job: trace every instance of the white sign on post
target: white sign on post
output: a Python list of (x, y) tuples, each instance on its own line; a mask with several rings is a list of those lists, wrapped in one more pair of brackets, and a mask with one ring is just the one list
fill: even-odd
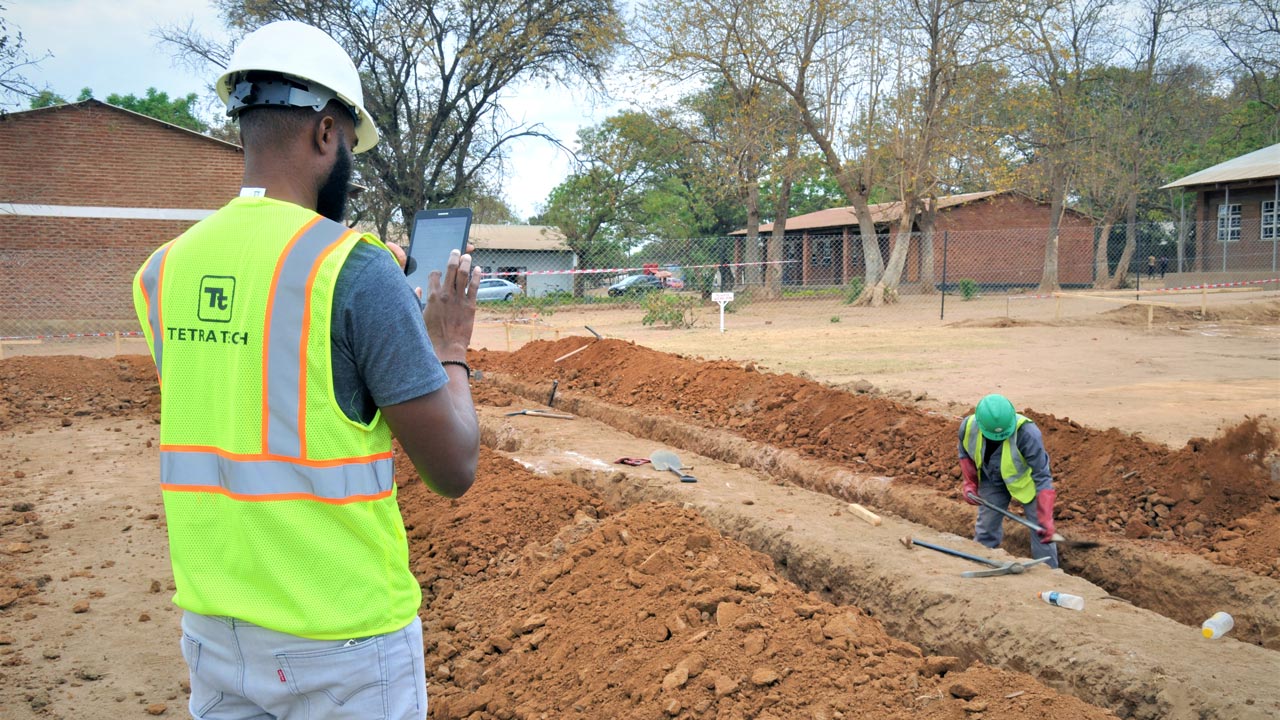
[(711, 299), (719, 305), (720, 315), (720, 332), (725, 332), (724, 321), (724, 313), (726, 304), (734, 300), (734, 292), (717, 292), (711, 294)]

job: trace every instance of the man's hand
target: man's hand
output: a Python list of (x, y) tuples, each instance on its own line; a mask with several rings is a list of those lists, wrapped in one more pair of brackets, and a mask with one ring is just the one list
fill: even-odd
[(963, 478), (962, 483), (962, 498), (967, 503), (975, 506), (979, 504), (975, 501), (970, 499), (969, 495), (978, 495), (978, 477), (976, 465), (972, 459), (968, 458), (963, 458), (959, 460)]
[(479, 267), (472, 267), (470, 254), (462, 255), (456, 250), (451, 253), (444, 275), (434, 271), (429, 276), (429, 293), (424, 315), (428, 334), (438, 357), (442, 360), (465, 360), (473, 329), (477, 294), (481, 272)]

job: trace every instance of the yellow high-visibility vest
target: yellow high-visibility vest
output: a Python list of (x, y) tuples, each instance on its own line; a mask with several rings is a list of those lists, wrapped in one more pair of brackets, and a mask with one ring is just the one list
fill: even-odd
[(413, 621), (421, 601), (421, 591), (408, 566), (408, 547), (393, 480), (391, 434), (380, 414), (367, 424), (350, 420), (337, 404), (332, 382), (330, 323), (334, 287), (341, 267), (357, 242), (383, 243), (299, 206), (268, 198), (241, 197), (156, 251), (137, 273), (134, 286), (135, 307), (159, 374), (161, 389), (161, 479), (178, 607), (201, 614), (234, 617), (277, 631), (314, 639), (357, 638), (394, 631)]
[[(1001, 469), (1002, 479), (1012, 497), (1024, 504), (1031, 504), (1036, 494), (1036, 490), (1031, 469), (1015, 444), (1019, 429), (1030, 419), (1018, 413), (1014, 432), (1002, 442), (1001, 457)], [(978, 468), (980, 483), (982, 479), (985, 438), (977, 426), (976, 418), (971, 414), (964, 420), (964, 444), (965, 450)]]

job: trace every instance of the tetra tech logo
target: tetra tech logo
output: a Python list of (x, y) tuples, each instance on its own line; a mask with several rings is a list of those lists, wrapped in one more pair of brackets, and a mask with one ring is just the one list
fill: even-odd
[(230, 322), (232, 317), (236, 278), (229, 276), (220, 276), (206, 275), (201, 279), (197, 318), (203, 321), (225, 323)]

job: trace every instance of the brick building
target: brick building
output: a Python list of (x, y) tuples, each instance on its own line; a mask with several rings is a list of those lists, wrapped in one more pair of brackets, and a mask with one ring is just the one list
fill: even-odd
[[(937, 199), (933, 279), (940, 283), (942, 276), (944, 235), (947, 241), (947, 272), (949, 285), (959, 278), (970, 278), (987, 287), (1034, 286), (1040, 284), (1050, 217), (1050, 205), (1013, 191), (989, 191), (946, 196)], [(783, 260), (788, 260), (783, 273), (783, 285), (842, 285), (865, 274), (859, 224), (851, 206), (827, 209), (786, 219)], [(1064, 286), (1088, 285), (1093, 279), (1094, 219), (1068, 209), (1061, 220), (1059, 248), (1059, 281)], [(882, 257), (888, 261), (892, 234), (902, 213), (900, 202), (871, 204)], [(910, 244), (902, 282), (905, 286), (920, 282), (924, 260), (918, 226)], [(760, 227), (761, 240), (773, 230), (771, 222)], [(735, 256), (743, 257), (745, 238), (736, 245)]]
[(1280, 144), (1275, 144), (1210, 167), (1165, 185), (1161, 189), (1176, 188), (1195, 193), (1196, 244), (1193, 270), (1197, 272), (1235, 273), (1250, 272), (1274, 273), (1277, 269), (1277, 257), (1280, 244)]
[(151, 251), (216, 210), (238, 193), (244, 167), (240, 147), (95, 100), (0, 115), (0, 336), (68, 332), (137, 330), (130, 285), (135, 271)]

